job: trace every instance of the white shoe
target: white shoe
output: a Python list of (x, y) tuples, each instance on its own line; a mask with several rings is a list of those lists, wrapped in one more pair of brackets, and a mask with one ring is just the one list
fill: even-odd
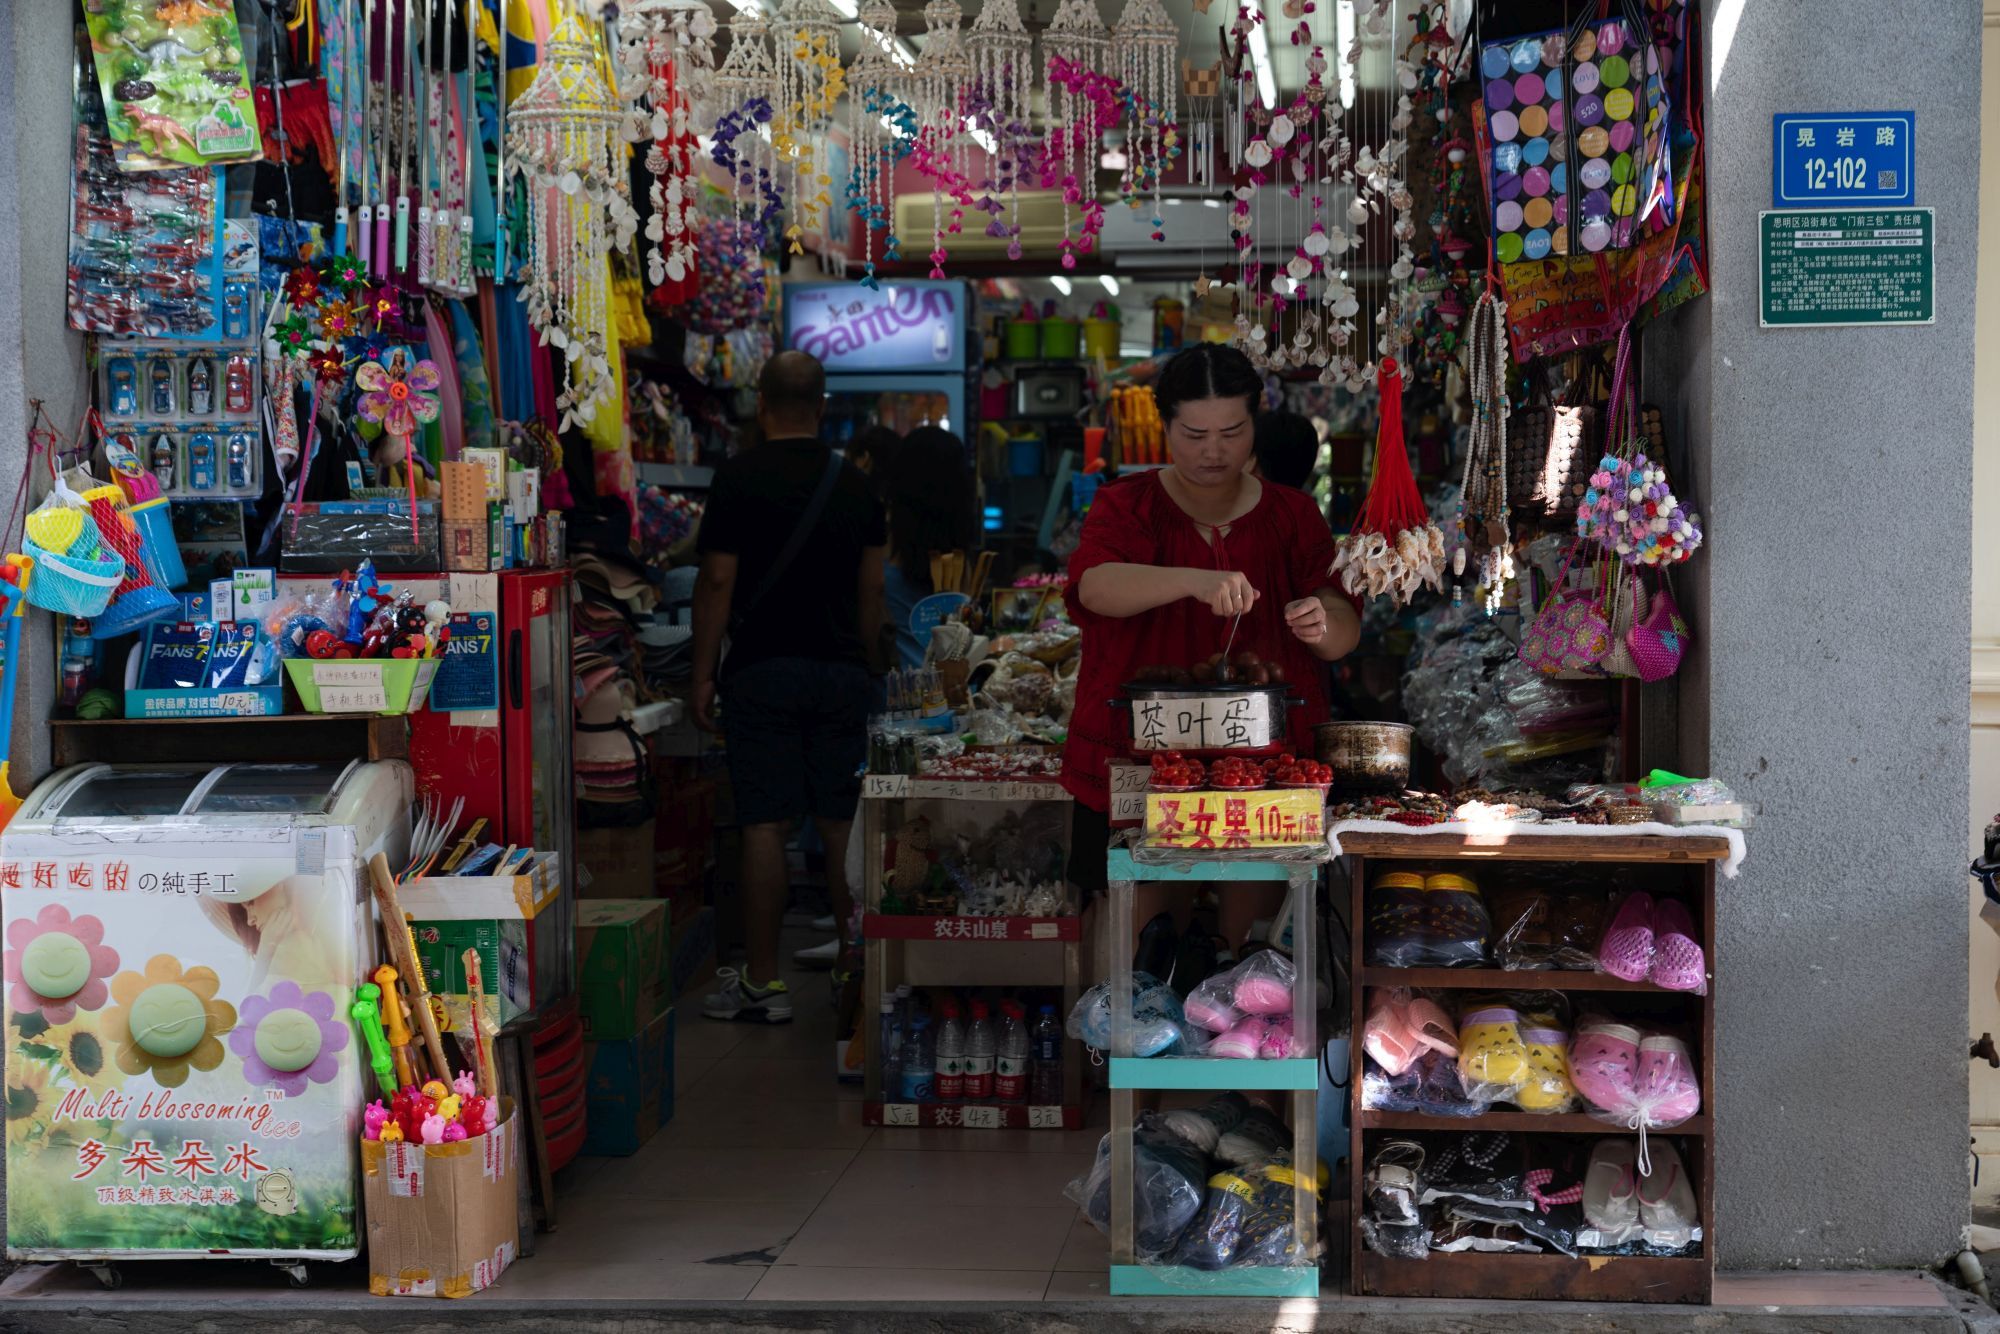
[(837, 937), (820, 946), (795, 951), (792, 957), (794, 964), (802, 968), (817, 969), (832, 969), (838, 961), (841, 951), (841, 942)]
[(817, 932), (833, 932), (836, 925), (835, 917), (831, 914), (814, 918), (810, 926)]
[(712, 1019), (776, 1024), (790, 1022), (793, 1017), (792, 1001), (785, 983), (778, 980), (761, 987), (752, 987), (738, 969), (723, 966), (716, 971), (720, 990), (705, 996), (703, 1014)]

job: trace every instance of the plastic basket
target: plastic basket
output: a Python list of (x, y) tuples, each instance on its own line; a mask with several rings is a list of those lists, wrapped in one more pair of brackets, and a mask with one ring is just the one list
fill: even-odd
[[(121, 596), (116, 597), (106, 609), (92, 621), (92, 638), (99, 640), (111, 639), (127, 634), (156, 621), (178, 618), (182, 609), (178, 598), (155, 585), (147, 584), (130, 590)], [(121, 559), (119, 563), (122, 573), (126, 563)]]
[(95, 618), (106, 610), (125, 574), (125, 562), (114, 554), (90, 559), (77, 559), (69, 555), (54, 553), (30, 541), (24, 541), (24, 553), (35, 560), (35, 572), (25, 596), (31, 605), (65, 616)]
[(412, 713), (423, 708), (440, 660), (436, 659), (356, 659), (332, 660), (293, 658), (284, 660), (285, 669), (306, 711), (313, 713), (366, 713), (392, 715)]

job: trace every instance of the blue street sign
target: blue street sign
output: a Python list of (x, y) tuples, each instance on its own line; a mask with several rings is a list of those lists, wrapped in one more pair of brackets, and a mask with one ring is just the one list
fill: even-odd
[(1783, 113), (1774, 115), (1773, 164), (1773, 207), (1779, 209), (1827, 206), (1905, 205), (1914, 203), (1914, 112), (1851, 112), (1847, 113)]

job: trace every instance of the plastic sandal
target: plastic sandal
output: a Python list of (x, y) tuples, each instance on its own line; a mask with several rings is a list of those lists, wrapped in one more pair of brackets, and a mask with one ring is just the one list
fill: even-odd
[(1209, 1045), (1206, 1055), (1217, 1058), (1256, 1060), (1270, 1028), (1268, 1022), (1260, 1018), (1252, 1017), (1246, 1019), (1228, 1032), (1218, 1036)]
[(1694, 1065), (1685, 1045), (1679, 1038), (1663, 1035), (1650, 1035), (1639, 1043), (1635, 1082), (1634, 1110), (1641, 1114), (1645, 1125), (1653, 1127), (1671, 1127), (1697, 1114), (1701, 1105), (1700, 1089)]
[(1192, 1024), (1213, 1033), (1225, 1033), (1243, 1020), (1243, 1013), (1232, 1006), (1217, 1002), (1206, 996), (1196, 993), (1187, 999), (1184, 1009), (1187, 1020)]
[(1637, 982), (1647, 978), (1653, 962), (1655, 903), (1651, 895), (1643, 891), (1636, 891), (1625, 897), (1598, 948), (1598, 963), (1603, 972), (1627, 981)]
[(1303, 1048), (1295, 1036), (1292, 1020), (1287, 1016), (1268, 1021), (1264, 1038), (1260, 1044), (1259, 1054), (1262, 1059), (1289, 1059), (1304, 1055)]
[(1528, 1076), (1515, 1092), (1514, 1101), (1524, 1111), (1548, 1113), (1568, 1111), (1574, 1103), (1576, 1094), (1570, 1075), (1566, 1053), (1568, 1039), (1566, 1033), (1550, 1028), (1523, 1028), (1522, 1033), (1529, 1069)]
[(1363, 1036), (1364, 1049), (1390, 1076), (1399, 1076), (1409, 1069), (1425, 1046), (1411, 1030), (1407, 1011), (1397, 1003), (1394, 992), (1378, 989), (1369, 994)]
[(1592, 1107), (1607, 1114), (1629, 1114), (1635, 1106), (1640, 1033), (1633, 1028), (1597, 1018), (1581, 1025), (1570, 1052), (1570, 1074), (1573, 1085)]
[(1420, 995), (1412, 999), (1404, 1010), (1406, 1028), (1414, 1040), (1422, 1046), (1454, 1060), (1459, 1054), (1457, 1037), (1450, 1019), (1436, 1003)]
[(1677, 1150), (1671, 1143), (1663, 1142), (1657, 1145), (1652, 1157), (1650, 1174), (1636, 1179), (1636, 1193), (1644, 1240), (1652, 1246), (1678, 1250), (1691, 1243), (1699, 1227), (1698, 1209), (1690, 1181)]
[(1458, 1067), (1467, 1092), (1476, 1099), (1488, 1094), (1495, 1098), (1506, 1096), (1528, 1079), (1530, 1071), (1518, 1013), (1511, 1008), (1493, 1007), (1466, 1014), (1460, 1027)]
[(1653, 959), (1650, 975), (1653, 984), (1669, 990), (1700, 993), (1705, 992), (1706, 974), (1705, 953), (1695, 939), (1695, 926), (1687, 909), (1679, 900), (1661, 899), (1656, 904), (1653, 932)]
[(1626, 1139), (1599, 1140), (1593, 1148), (1584, 1179), (1582, 1209), (1586, 1222), (1596, 1235), (1586, 1241), (1582, 1234), (1577, 1238), (1580, 1244), (1607, 1249), (1622, 1246), (1637, 1238), (1641, 1229), (1641, 1210), (1637, 1195), (1634, 1145)]

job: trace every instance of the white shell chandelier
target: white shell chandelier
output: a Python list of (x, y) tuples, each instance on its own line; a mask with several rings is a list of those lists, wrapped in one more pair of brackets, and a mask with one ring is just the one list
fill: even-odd
[(1082, 133), (1095, 111), (1091, 98), (1054, 75), (1057, 60), (1089, 70), (1101, 69), (1109, 50), (1109, 35), (1093, 0), (1063, 0), (1043, 37), (1045, 95), (1049, 145), (1061, 174), (1058, 183), (1063, 193), (1063, 238), (1061, 244), (1063, 268), (1075, 268), (1077, 244), (1071, 233), (1072, 207), (1092, 185), (1096, 162), (1096, 144)]
[(777, 160), (771, 141), (758, 131), (759, 113), (767, 125), (774, 111), (767, 99), (776, 79), (768, 27), (760, 8), (740, 10), (730, 21), (731, 42), (725, 58), (711, 80), (718, 114), (714, 124), (713, 160), (727, 171), (730, 179), (731, 211), (739, 227), (758, 226), (763, 195), (775, 201)]
[(815, 161), (815, 139), (822, 136), (845, 87), (840, 58), (841, 16), (824, 0), (783, 0), (774, 23), (774, 77), (771, 94), (773, 143), (779, 162), (789, 168), (789, 192), (793, 218), (785, 231), (792, 253), (803, 253), (803, 232), (820, 229), (831, 200), (831, 178), (826, 164)]
[(1126, 117), (1126, 144), (1128, 196), (1137, 209), (1140, 195), (1150, 185), (1153, 204), (1151, 233), (1154, 240), (1163, 241), (1164, 220), (1161, 209), (1161, 184), (1171, 158), (1178, 150), (1175, 120), (1178, 88), (1174, 61), (1179, 47), (1179, 31), (1158, 0), (1129, 0), (1112, 31), (1112, 46), (1117, 58), (1117, 75), (1130, 95)]
[(857, 14), (865, 35), (858, 56), (847, 72), (849, 119), (852, 165), (847, 191), (847, 203), (859, 215), (864, 255), (864, 285), (875, 287), (874, 232), (886, 231), (885, 261), (894, 262), (900, 258), (894, 218), (894, 167), (916, 132), (915, 116), (903, 96), (908, 71), (901, 62), (895, 40), (896, 12), (887, 0), (867, 0)]
[(609, 251), (628, 249), (639, 223), (630, 199), (622, 132), (626, 110), (602, 79), (596, 50), (573, 16), (564, 18), (554, 31), (532, 84), (509, 107), (507, 167), (527, 181), (527, 230), (531, 239), (528, 273), (520, 294), (530, 324), (565, 354), (559, 431), (591, 421), (601, 405), (615, 397), (615, 381), (608, 358), (611, 336)]
[(683, 282), (693, 269), (699, 186), (695, 157), (695, 127), (713, 122), (713, 38), (717, 27), (705, 0), (637, 0), (621, 8), (619, 65), (623, 75), (620, 91), (629, 104), (624, 136), (634, 144), (650, 141), (644, 163), (653, 180), (649, 190), (652, 213), (646, 224), (649, 281), (654, 285)]
[[(970, 142), (960, 101), (973, 77), (973, 66), (962, 36), (963, 10), (958, 0), (929, 0), (924, 9), (926, 41), (917, 61), (914, 80), (914, 110), (921, 127), (919, 133), (920, 163), (932, 179), (933, 224), (930, 277), (942, 279), (946, 231), (957, 233), (962, 222), (969, 176)], [(945, 197), (948, 189), (953, 196), (949, 224), (945, 216)]]

